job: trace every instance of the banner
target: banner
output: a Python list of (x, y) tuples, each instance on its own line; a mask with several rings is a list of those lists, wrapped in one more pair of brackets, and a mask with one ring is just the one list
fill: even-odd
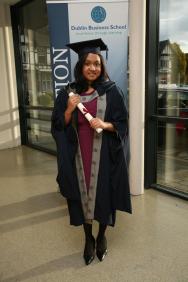
[[(67, 48), (65, 44), (97, 38), (102, 38), (102, 39), (108, 47), (108, 58), (106, 61), (107, 70), (111, 80), (116, 82), (116, 83), (123, 91), (125, 95), (127, 91), (127, 81), (128, 37), (128, 1), (85, 1), (53, 1), (47, 0), (48, 16), (49, 27), (50, 33), (51, 51), (52, 69), (53, 75), (54, 91), (56, 95), (61, 87), (74, 80), (73, 72), (75, 64), (78, 59), (77, 54)], [(106, 53), (102, 53), (104, 60), (106, 57)]]

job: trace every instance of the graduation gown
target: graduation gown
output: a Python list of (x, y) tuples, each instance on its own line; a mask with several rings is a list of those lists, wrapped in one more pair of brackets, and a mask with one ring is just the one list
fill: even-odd
[(68, 93), (72, 87), (76, 90), (77, 86), (74, 82), (60, 91), (56, 99), (52, 115), (52, 124), (51, 131), (57, 146), (57, 160), (58, 168), (57, 181), (59, 185), (61, 194), (67, 199), (70, 217), (70, 223), (74, 225), (80, 225), (85, 222), (85, 218), (94, 219), (101, 223), (114, 226), (115, 222), (115, 214), (116, 210), (124, 211), (130, 213), (132, 212), (130, 194), (128, 174), (129, 156), (128, 117), (126, 106), (122, 94), (113, 81), (108, 81), (98, 84), (95, 88), (97, 95), (97, 116), (105, 121), (113, 124), (116, 131), (112, 132), (103, 130), (100, 134), (95, 133), (93, 148), (93, 157), (91, 167), (91, 180), (89, 197), (84, 189), (83, 172), (82, 165), (79, 166), (80, 155), (79, 151), (79, 143), (77, 131), (77, 109), (73, 112), (71, 122), (67, 125), (65, 124), (64, 115), (67, 105)]

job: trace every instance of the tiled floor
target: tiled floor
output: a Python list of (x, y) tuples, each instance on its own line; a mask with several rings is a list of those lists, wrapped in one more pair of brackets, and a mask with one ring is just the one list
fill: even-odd
[[(66, 203), (59, 193), (55, 182), (56, 172), (56, 157), (25, 147), (0, 151), (0, 278), (0, 282), (16, 282), (20, 281), (35, 282), (71, 282), (75, 281), (88, 282), (165, 282), (188, 282), (188, 207), (186, 201), (152, 190), (146, 190), (144, 195), (132, 197), (133, 211), (132, 215), (120, 212), (117, 213), (117, 222), (116, 227), (107, 229), (108, 249), (108, 255), (102, 263), (95, 259), (91, 266), (85, 266), (82, 257), (84, 241), (82, 227), (70, 227)], [(97, 234), (97, 222), (94, 226), (94, 234)]]

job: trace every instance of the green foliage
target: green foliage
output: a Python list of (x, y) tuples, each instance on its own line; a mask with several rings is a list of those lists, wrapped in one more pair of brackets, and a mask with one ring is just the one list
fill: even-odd
[(171, 43), (170, 45), (172, 50), (172, 75), (171, 77), (172, 83), (181, 84), (185, 84), (186, 82), (186, 74), (187, 64), (186, 55), (182, 51), (179, 45), (180, 44), (175, 43)]
[(188, 53), (185, 54), (186, 61), (186, 65), (185, 78), (185, 84), (188, 85)]

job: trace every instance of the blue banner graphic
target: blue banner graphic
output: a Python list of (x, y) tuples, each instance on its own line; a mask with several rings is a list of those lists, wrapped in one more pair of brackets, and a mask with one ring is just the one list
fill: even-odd
[(70, 53), (66, 45), (69, 41), (69, 34), (68, 11), (68, 4), (54, 4), (48, 4), (48, 17), (50, 36), (51, 56), (52, 66), (53, 80), (54, 92), (57, 96), (58, 91), (70, 81), (71, 81), (71, 70), (70, 57)]
[(109, 50), (108, 55), (108, 59), (106, 62), (108, 72), (111, 80), (115, 81), (125, 94), (127, 93), (127, 73), (128, 41), (128, 1), (95, 1), (54, 1), (47, 0), (48, 12), (48, 17), (50, 32), (51, 50), (53, 74), (54, 86), (54, 91), (56, 95), (59, 89), (70, 81), (74, 80), (72, 73), (76, 62), (78, 58), (74, 52), (67, 50), (65, 45), (69, 43), (98, 38), (102, 38)]

